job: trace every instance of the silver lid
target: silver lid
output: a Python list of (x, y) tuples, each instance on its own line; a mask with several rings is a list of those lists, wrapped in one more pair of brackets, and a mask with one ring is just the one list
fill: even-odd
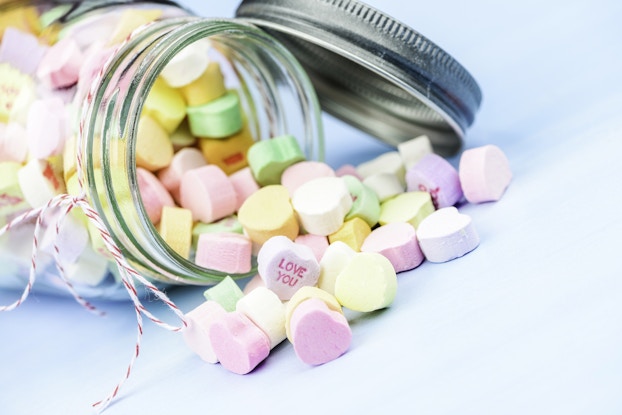
[(422, 134), (428, 135), (438, 153), (450, 155), (459, 150), (465, 131), (472, 123), (481, 101), (481, 91), (472, 76), (451, 56), (429, 40), (406, 25), (361, 2), (349, 0), (244, 0), (237, 9), (236, 16), (259, 26), (281, 42), (295, 55), (307, 72), (316, 89), (322, 108), (338, 118), (392, 145), (408, 140)]

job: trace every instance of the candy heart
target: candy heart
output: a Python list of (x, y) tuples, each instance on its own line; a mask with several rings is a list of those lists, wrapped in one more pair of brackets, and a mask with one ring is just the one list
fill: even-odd
[(387, 307), (393, 302), (397, 291), (397, 279), (395, 271), (390, 261), (379, 253), (367, 252), (363, 253), (356, 253), (345, 266), (337, 277), (335, 283), (335, 297), (343, 306), (355, 311), (369, 312)]
[(390, 260), (396, 272), (399, 272), (412, 269), (420, 265), (424, 261), (424, 256), (419, 246), (414, 228), (411, 224), (404, 222), (393, 222), (377, 228), (366, 238), (361, 247), (361, 252), (378, 252)]
[(271, 185), (261, 188), (255, 192), (246, 199), (238, 211), (238, 219), (244, 230), (254, 243), (262, 245), (270, 238), (277, 235), (284, 235), (293, 240), (299, 234), (299, 226), (293, 209), (291, 205), (288, 191), (283, 185)]
[(349, 245), (341, 241), (337, 241), (330, 244), (326, 250), (320, 262), (320, 275), (318, 279), (318, 287), (323, 290), (331, 294), (334, 294), (335, 282), (338, 276), (356, 253)]
[(212, 324), (209, 330), (209, 339), (216, 355), (222, 366), (232, 372), (239, 374), (246, 374), (253, 370), (256, 366), (268, 356), (270, 351), (270, 341), (267, 335), (253, 323), (250, 319), (240, 312), (236, 311), (226, 314)]
[(189, 45), (183, 49), (172, 58), (162, 71), (161, 75), (170, 86), (177, 88), (187, 85), (197, 79), (209, 65), (209, 59), (207, 55), (207, 51), (210, 45), (206, 39), (202, 39)]
[(303, 184), (315, 178), (322, 177), (335, 177), (335, 173), (333, 169), (325, 163), (316, 161), (302, 161), (290, 166), (283, 171), (281, 178), (281, 184), (286, 187), (291, 195), (293, 195), (297, 188)]
[(29, 154), (31, 158), (43, 159), (55, 155), (61, 154), (65, 143), (67, 134), (66, 127), (66, 121), (62, 99), (56, 98), (48, 98), (46, 99), (37, 100), (32, 103), (28, 112), (26, 129), (28, 144)]
[(469, 216), (459, 213), (455, 207), (446, 207), (438, 210), (431, 214), (422, 221), (417, 229), (417, 236), (422, 251), (429, 262), (445, 262), (462, 256), (476, 248), (479, 244), (479, 238)]
[(210, 328), (215, 322), (223, 319), (227, 312), (217, 301), (206, 301), (185, 315), (185, 319), (188, 325), (182, 332), (183, 337), (188, 347), (198, 355), (205, 361), (211, 363), (217, 363), (218, 359), (210, 341), (209, 334)]
[(343, 224), (344, 218), (352, 206), (352, 199), (343, 178), (335, 177), (320, 177), (305, 183), (298, 188), (293, 195), (291, 203), (298, 216), (300, 222), (302, 226), (308, 233), (327, 236), (337, 231)]
[(318, 299), (325, 303), (330, 310), (343, 314), (343, 311), (341, 305), (333, 295), (317, 287), (310, 286), (306, 286), (299, 289), (285, 305), (285, 325), (286, 335), (289, 340), (293, 341), (291, 329), (291, 319), (294, 312), (300, 304), (310, 299)]
[(153, 173), (139, 167), (136, 170), (136, 175), (138, 187), (142, 202), (145, 210), (149, 218), (153, 224), (159, 224), (161, 217), (163, 206), (174, 206), (174, 201), (168, 192), (157, 179)]
[(207, 289), (203, 294), (207, 301), (214, 301), (221, 305), (227, 312), (235, 311), (237, 302), (244, 296), (240, 288), (234, 280), (229, 276), (227, 276), (217, 284)]
[(512, 179), (512, 175), (508, 159), (499, 147), (492, 145), (487, 145), (480, 147), (471, 149), (464, 151), (461, 157), (459, 167), (459, 175), (466, 199), (472, 203), (478, 203), (499, 200)]
[(384, 153), (373, 159), (360, 164), (357, 167), (357, 172), (361, 177), (365, 178), (378, 173), (389, 173), (395, 176), (404, 188), (405, 182), (405, 168), (400, 153), (397, 151), (389, 151), (391, 152)]
[(289, 300), (300, 287), (315, 285), (319, 277), (320, 268), (313, 252), (309, 247), (296, 244), (285, 236), (276, 236), (269, 239), (261, 248), (257, 256), (258, 272), (266, 283), (266, 287), (274, 291), (281, 300)]
[(395, 222), (408, 222), (416, 229), (424, 218), (434, 211), (434, 207), (430, 193), (422, 191), (413, 191), (400, 194), (382, 203), (379, 222), (382, 225)]
[(425, 135), (421, 135), (410, 140), (398, 144), (397, 148), (406, 169), (410, 169), (412, 167), (426, 155), (433, 153), (433, 150), (430, 139)]
[(247, 317), (269, 337), (271, 349), (279, 344), (286, 338), (285, 321), (285, 306), (274, 292), (265, 287), (258, 287), (241, 298), (236, 305), (236, 310), (242, 313)]
[(304, 362), (311, 365), (318, 365), (326, 363), (337, 358), (347, 351), (351, 343), (352, 333), (347, 321), (342, 313), (329, 309), (325, 302), (316, 298), (312, 298), (303, 302), (297, 306), (292, 315), (290, 325), (292, 336), (292, 341), (296, 355)]
[(9, 121), (9, 117), (12, 113), (13, 109), (18, 98), (23, 90), (33, 89), (33, 81), (31, 77), (21, 72), (7, 63), (0, 63), (0, 90), (4, 92), (0, 96), (0, 122), (5, 122)]
[(432, 153), (425, 156), (406, 173), (407, 191), (425, 191), (430, 193), (435, 208), (440, 208), (452, 206), (462, 199), (463, 194), (458, 173), (456, 169), (446, 160), (440, 156)]
[(34, 74), (38, 65), (45, 54), (48, 47), (40, 44), (37, 37), (29, 33), (9, 27), (4, 30), (0, 44), (0, 62), (8, 62), (15, 68), (26, 74)]
[(188, 121), (192, 134), (198, 137), (202, 137), (220, 139), (230, 136), (240, 131), (243, 125), (243, 120), (239, 97), (237, 93), (233, 92), (229, 92), (224, 95), (214, 100), (201, 105), (187, 108)]
[(357, 217), (366, 221), (370, 227), (374, 227), (378, 222), (380, 214), (380, 202), (375, 191), (371, 188), (363, 183), (357, 178), (351, 175), (344, 175), (343, 179), (352, 198), (352, 206), (345, 218), (346, 221)]
[(37, 69), (37, 77), (50, 89), (64, 88), (77, 83), (81, 65), (83, 61), (83, 56), (78, 45), (74, 39), (70, 38), (63, 38), (47, 50), (40, 63)]
[(290, 135), (283, 135), (272, 139), (259, 141), (250, 147), (247, 156), (248, 162), (257, 182), (262, 186), (280, 183), (282, 174), (286, 168), (298, 162), (304, 160), (304, 156), (295, 138)]

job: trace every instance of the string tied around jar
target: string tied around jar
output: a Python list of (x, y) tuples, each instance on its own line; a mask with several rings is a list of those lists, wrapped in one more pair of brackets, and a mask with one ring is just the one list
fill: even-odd
[[(45, 205), (27, 210), (7, 222), (0, 230), (1, 236), (20, 226), (34, 223), (34, 229), (28, 279), (21, 294), (17, 300), (7, 305), (0, 305), (0, 312), (11, 311), (23, 304), (31, 293), (37, 278), (37, 261), (40, 248), (41, 233), (44, 224), (54, 229), (52, 256), (60, 278), (63, 284), (77, 302), (88, 311), (100, 316), (105, 314), (80, 295), (66, 274), (61, 256), (62, 250), (58, 242), (63, 222), (75, 208), (82, 211), (90, 224), (96, 228), (103, 241), (106, 250), (112, 257), (119, 272), (121, 281), (133, 304), (137, 323), (137, 335), (133, 354), (121, 379), (107, 397), (91, 405), (100, 413), (104, 411), (116, 397), (124, 383), (129, 379), (134, 364), (139, 355), (143, 330), (143, 315), (160, 327), (173, 332), (179, 332), (185, 329), (188, 325), (183, 313), (173, 301), (161, 290), (137, 271), (127, 260), (111, 235), (99, 213), (93, 208), (86, 195), (84, 162), (81, 149), (85, 141), (84, 127), (88, 104), (91, 105), (97, 87), (117, 52), (139, 32), (147, 28), (151, 24), (147, 24), (132, 32), (113, 52), (98, 72), (85, 99), (85, 105), (82, 110), (77, 137), (76, 166), (79, 189), (79, 195), (60, 194), (53, 197)], [(180, 325), (172, 325), (163, 321), (150, 312), (141, 302), (136, 285), (137, 281), (167, 306), (180, 320)]]

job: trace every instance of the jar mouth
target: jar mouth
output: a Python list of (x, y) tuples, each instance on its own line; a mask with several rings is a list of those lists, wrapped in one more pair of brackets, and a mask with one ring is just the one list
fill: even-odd
[(118, 49), (102, 74), (91, 102), (87, 104), (84, 119), (82, 156), (86, 160), (85, 171), (89, 197), (124, 255), (140, 272), (156, 280), (181, 284), (209, 285), (218, 282), (229, 275), (235, 278), (244, 278), (256, 274), (256, 261), (254, 257), (251, 272), (233, 275), (204, 268), (179, 255), (167, 244), (149, 219), (138, 189), (136, 158), (136, 142), (139, 119), (147, 96), (167, 63), (184, 48), (202, 39), (208, 39), (228, 67), (231, 83), (227, 86), (237, 91), (252, 134), (256, 141), (298, 130), (301, 147), (309, 159), (323, 160), (324, 151), (320, 108), (311, 83), (302, 68), (287, 50), (266, 33), (251, 25), (227, 19), (210, 19), (191, 17), (160, 20), (145, 27)]

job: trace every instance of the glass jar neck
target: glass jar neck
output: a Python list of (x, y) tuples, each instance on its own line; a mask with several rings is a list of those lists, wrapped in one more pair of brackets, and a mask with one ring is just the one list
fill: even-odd
[[(138, 123), (144, 102), (159, 74), (168, 62), (185, 47), (198, 40), (207, 38), (227, 61), (234, 76), (237, 90), (253, 137), (258, 140), (284, 134), (296, 135), (308, 159), (322, 159), (324, 150), (319, 105), (312, 86), (303, 70), (287, 50), (262, 31), (250, 25), (227, 19), (204, 19), (193, 17), (183, 17), (162, 20), (146, 26), (115, 51), (84, 104), (81, 149), (88, 196), (95, 209), (99, 212), (114, 240), (128, 260), (145, 276), (168, 282), (198, 284), (210, 284), (220, 281), (226, 274), (202, 268), (175, 253), (163, 240), (149, 219), (141, 200), (137, 181), (135, 152)], [(246, 277), (255, 271), (250, 273), (233, 277)]]

